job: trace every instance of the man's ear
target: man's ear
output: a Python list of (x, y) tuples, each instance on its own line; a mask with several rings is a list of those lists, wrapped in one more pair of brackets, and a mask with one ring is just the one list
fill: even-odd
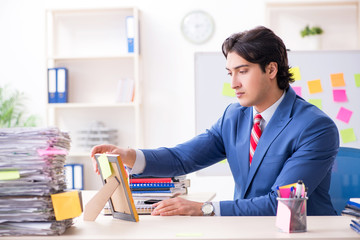
[(272, 79), (276, 78), (276, 77), (278, 70), (278, 64), (275, 62), (270, 62), (267, 67), (267, 70), (270, 77)]

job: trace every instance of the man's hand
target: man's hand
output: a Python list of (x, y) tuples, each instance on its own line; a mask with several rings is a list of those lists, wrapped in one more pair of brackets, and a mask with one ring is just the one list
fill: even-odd
[(199, 216), (203, 216), (203, 214), (201, 210), (203, 203), (186, 200), (185, 199), (180, 197), (176, 197), (176, 198), (167, 199), (157, 203), (153, 204), (154, 209), (152, 213), (152, 215), (168, 216), (178, 215)]
[(124, 164), (129, 167), (132, 168), (136, 159), (136, 154), (135, 150), (127, 148), (120, 148), (114, 145), (108, 144), (104, 144), (102, 145), (98, 145), (93, 147), (91, 151), (91, 157), (93, 162), (93, 166), (95, 171), (99, 176), (100, 172), (97, 163), (95, 159), (95, 154), (100, 153), (115, 154), (120, 155), (121, 158)]

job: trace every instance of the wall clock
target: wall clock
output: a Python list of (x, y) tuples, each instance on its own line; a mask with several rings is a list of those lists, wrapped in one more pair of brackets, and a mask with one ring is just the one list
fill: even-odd
[(193, 11), (186, 14), (182, 21), (181, 26), (181, 30), (185, 38), (191, 42), (196, 44), (200, 44), (205, 42), (209, 40), (213, 34), (215, 29), (215, 25), (213, 20), (211, 16), (207, 13), (203, 11), (197, 10), (198, 11)]

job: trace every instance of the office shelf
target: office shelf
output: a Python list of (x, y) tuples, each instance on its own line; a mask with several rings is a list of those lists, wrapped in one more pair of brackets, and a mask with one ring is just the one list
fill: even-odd
[[(85, 190), (98, 189), (101, 185), (101, 181), (94, 175), (90, 158), (90, 149), (85, 149), (81, 146), (79, 138), (79, 131), (90, 129), (94, 122), (101, 122), (109, 129), (117, 130), (117, 142), (113, 143), (124, 147), (142, 147), (141, 94), (139, 72), (140, 66), (139, 37), (139, 12), (137, 8), (112, 8), (108, 9), (50, 9), (46, 11), (46, 62), (47, 68), (64, 67), (68, 69), (68, 103), (52, 103), (47, 105), (47, 126), (58, 126), (62, 131), (68, 131), (72, 139), (72, 146), (67, 160), (72, 163), (84, 163), (84, 174)], [(119, 100), (119, 95), (125, 91), (119, 91), (120, 81), (131, 79), (134, 83), (134, 97), (130, 100)], [(134, 17), (134, 51), (129, 53), (126, 24), (126, 19), (129, 15)]]

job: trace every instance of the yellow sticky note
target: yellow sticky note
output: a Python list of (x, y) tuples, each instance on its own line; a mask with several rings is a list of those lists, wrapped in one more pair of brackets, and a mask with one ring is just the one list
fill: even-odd
[(227, 159), (225, 159), (221, 161), (218, 163), (226, 164), (228, 162)]
[(73, 191), (69, 192), (66, 192), (54, 194), (51, 195), (51, 198), (54, 210), (56, 220), (58, 221), (77, 217), (81, 215), (82, 211), (82, 206), (81, 199), (79, 195), (80, 193), (77, 191)]
[(308, 81), (307, 84), (308, 84), (309, 92), (310, 94), (319, 93), (323, 91), (320, 79), (318, 79), (316, 80)]
[(343, 87), (345, 86), (344, 75), (343, 73), (338, 73), (334, 74), (330, 74), (331, 81), (332, 87)]
[(308, 102), (314, 105), (320, 109), (322, 110), (322, 100), (320, 99), (309, 99)]
[(98, 158), (101, 171), (103, 179), (105, 179), (111, 176), (112, 175), (112, 171), (111, 166), (109, 163), (107, 156), (104, 154), (103, 154)]
[(298, 67), (293, 67), (289, 69), (289, 72), (293, 74), (293, 77), (295, 81), (301, 80), (300, 68)]
[(356, 87), (360, 87), (360, 74), (358, 73), (359, 74), (354, 74), (355, 82)]
[(231, 84), (229, 83), (225, 83), (223, 84), (222, 95), (224, 96), (235, 97), (235, 93), (234, 89), (231, 88)]
[(353, 128), (350, 128), (346, 129), (340, 130), (340, 135), (343, 142), (343, 143), (354, 142), (356, 141), (356, 138), (355, 133)]
[(18, 170), (10, 170), (6, 171), (0, 171), (0, 180), (11, 180), (18, 179), (20, 178), (20, 174)]

